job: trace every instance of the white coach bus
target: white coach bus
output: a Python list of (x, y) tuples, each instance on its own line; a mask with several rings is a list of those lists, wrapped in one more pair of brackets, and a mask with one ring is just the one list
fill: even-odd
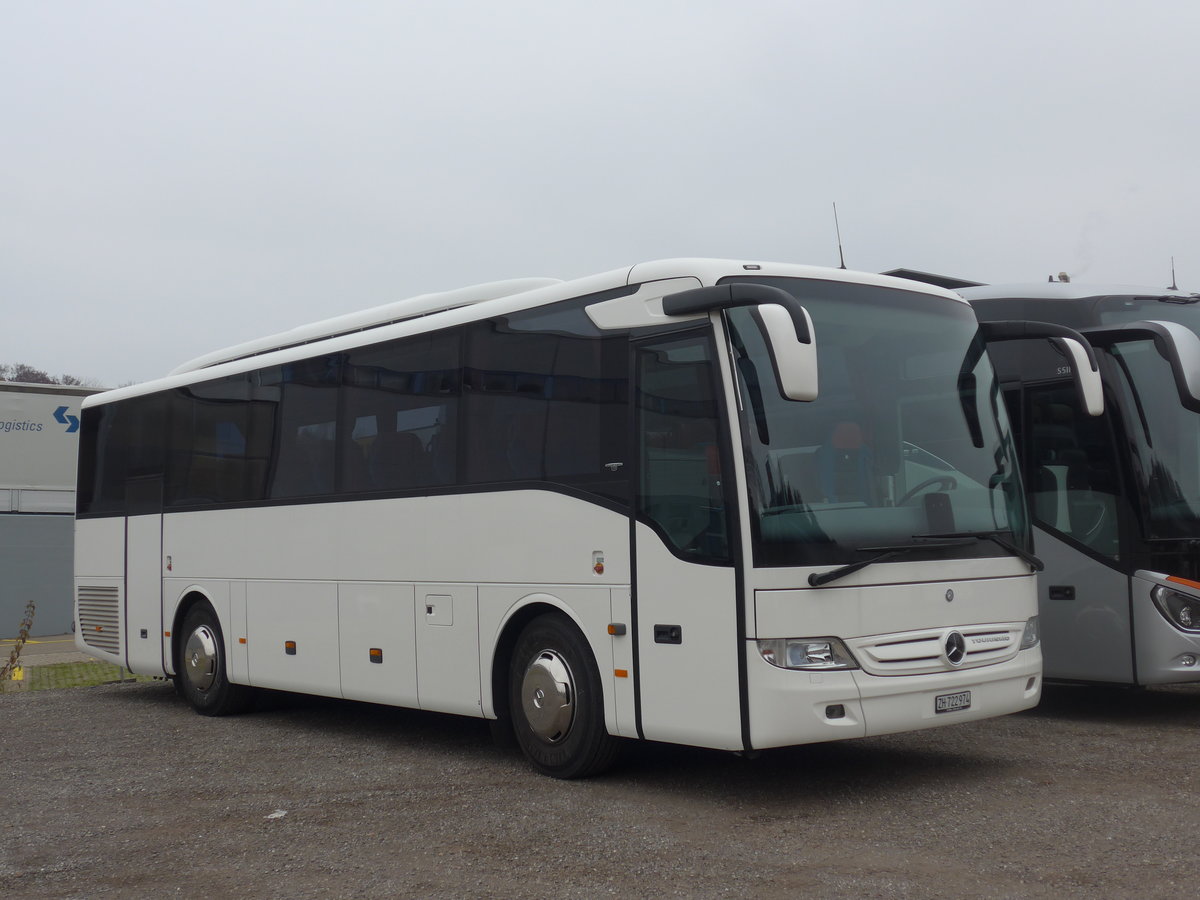
[[(199, 713), (218, 716), (247, 708), (256, 689), (279, 689), (483, 717), (512, 732), (535, 767), (552, 776), (577, 778), (607, 767), (624, 737), (742, 751), (903, 731), (1008, 713), (1036, 705), (1042, 684), (1030, 531), (1011, 436), (985, 345), (988, 334), (967, 303), (949, 291), (877, 275), (797, 266), (715, 260), (671, 260), (644, 264), (576, 281), (524, 280), (426, 295), (253, 342), (194, 361), (158, 381), (90, 397), (82, 411), (76, 550), (76, 610), (80, 648), (138, 673), (169, 676)], [(1082, 361), (1084, 346), (1057, 333), (1052, 338)], [(1080, 387), (1095, 390), (1087, 364), (1077, 366)]]

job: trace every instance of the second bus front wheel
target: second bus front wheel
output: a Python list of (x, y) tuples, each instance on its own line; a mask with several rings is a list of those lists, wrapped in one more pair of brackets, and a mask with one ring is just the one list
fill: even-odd
[(510, 670), (509, 697), (514, 735), (523, 752), (538, 770), (550, 776), (567, 779), (597, 774), (612, 765), (619, 750), (619, 740), (608, 734), (605, 724), (601, 683), (590, 647), (576, 627), (561, 615), (545, 614), (531, 621), (522, 632), (517, 642)]
[(198, 713), (210, 716), (230, 715), (246, 710), (253, 702), (254, 690), (248, 686), (235, 684), (229, 680), (227, 658), (223, 637), (216, 614), (207, 603), (198, 603), (185, 616), (175, 677), (176, 689)]

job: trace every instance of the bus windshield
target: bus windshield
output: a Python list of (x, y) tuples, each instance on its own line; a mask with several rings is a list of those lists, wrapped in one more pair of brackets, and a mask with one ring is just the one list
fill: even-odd
[(1200, 422), (1200, 415), (1184, 407), (1172, 388), (1173, 378), (1169, 365), (1150, 340), (1122, 342), (1107, 351), (1117, 374), (1113, 382), (1126, 415), (1125, 426), (1133, 459), (1132, 473), (1137, 485), (1136, 495), (1140, 504), (1145, 536), (1150, 539), (1190, 539), (1200, 536)]
[(970, 307), (944, 298), (889, 288), (816, 280), (763, 277), (742, 279), (781, 287), (797, 297), (812, 317), (818, 346), (819, 398), (810, 403), (785, 400), (774, 382), (769, 352), (749, 310), (736, 308), (727, 312), (738, 387), (756, 566), (823, 565), (854, 562), (887, 550), (912, 547), (903, 558), (995, 556), (996, 545), (980, 541), (920, 550), (932, 535), (993, 534), (1024, 548), (1029, 539), (1013, 443), (990, 360), (982, 350), (976, 319)]
[[(1200, 415), (1183, 407), (1175, 391), (1164, 388), (1173, 384), (1171, 368), (1150, 340), (1122, 342), (1109, 350), (1116, 385), (1127, 420), (1125, 425), (1134, 459), (1133, 471), (1145, 536), (1150, 539), (1192, 539), (1200, 536)], [(1125, 324), (1138, 321), (1170, 321), (1200, 333), (1200, 296), (1164, 295), (1160, 296), (1117, 296), (1101, 298), (1096, 309), (1101, 325)]]

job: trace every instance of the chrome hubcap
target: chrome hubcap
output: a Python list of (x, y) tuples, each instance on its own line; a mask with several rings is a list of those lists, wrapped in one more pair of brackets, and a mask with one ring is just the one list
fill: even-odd
[(557, 743), (566, 738), (570, 731), (575, 709), (575, 690), (572, 672), (563, 656), (554, 650), (544, 650), (538, 653), (525, 672), (521, 692), (523, 708), (526, 720), (534, 734), (540, 739), (549, 743)]
[(206, 625), (201, 625), (192, 632), (187, 641), (183, 656), (183, 669), (190, 684), (198, 691), (205, 692), (211, 688), (216, 678), (217, 652), (216, 638), (212, 630)]

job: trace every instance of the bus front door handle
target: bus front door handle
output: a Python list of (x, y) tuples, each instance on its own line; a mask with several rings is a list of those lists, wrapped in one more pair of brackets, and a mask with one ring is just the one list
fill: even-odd
[(1049, 599), (1054, 600), (1066, 600), (1070, 601), (1075, 599), (1075, 587), (1071, 585), (1052, 585), (1048, 587)]
[(682, 631), (681, 626), (675, 625), (666, 625), (656, 624), (654, 627), (654, 640), (656, 643), (669, 644), (682, 644)]

